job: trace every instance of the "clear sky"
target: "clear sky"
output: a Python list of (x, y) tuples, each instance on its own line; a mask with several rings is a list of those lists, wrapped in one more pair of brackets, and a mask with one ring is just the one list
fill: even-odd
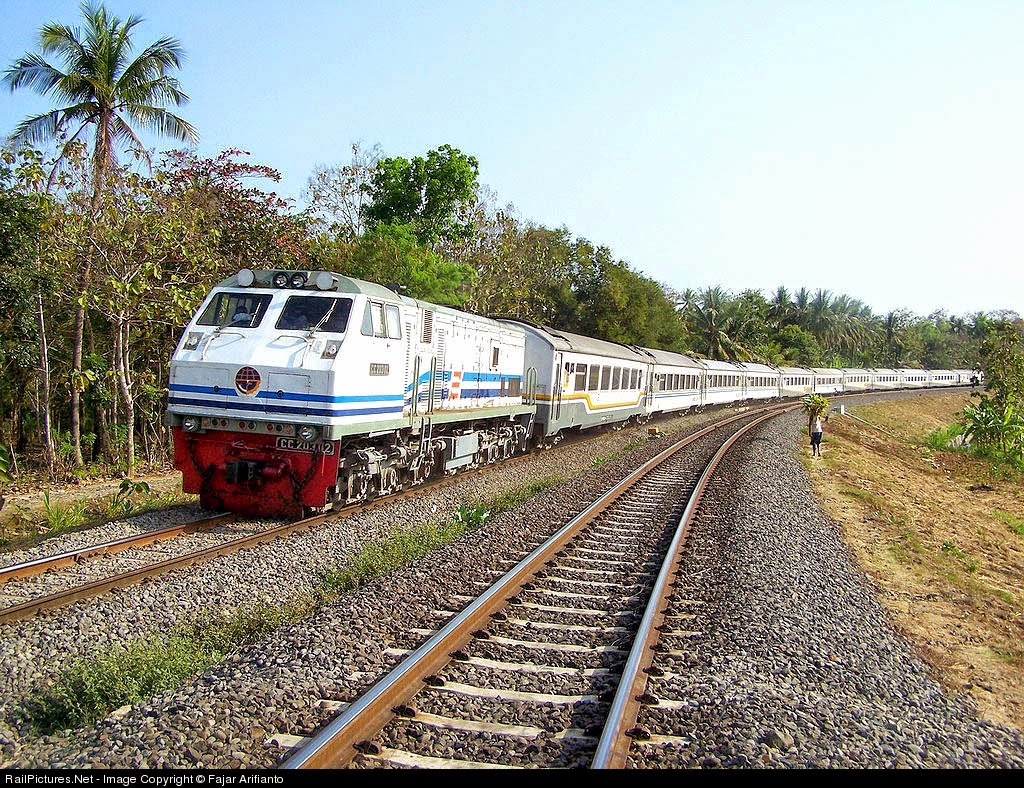
[[(283, 173), (279, 191), (300, 206), (306, 181), (316, 166), (349, 163), (351, 144), (380, 145), (384, 155), (412, 157), (447, 143), (480, 160), (480, 181), (523, 218), (587, 238), (644, 275), (678, 289), (721, 286), (728, 290), (818, 287), (857, 298), (880, 314), (903, 308), (922, 316), (940, 308), (953, 316), (1000, 309), (1024, 311), (1024, 2), (874, 0), (829, 2), (523, 0), (407, 2), (327, 0), (108, 0), (110, 14), (145, 18), (134, 37), (138, 47), (168, 35), (179, 39), (189, 58), (177, 75), (192, 101), (178, 111), (199, 129), (202, 156), (238, 147)], [(0, 0), (0, 68), (36, 47), (38, 27), (49, 21), (80, 23), (77, 0)], [(7, 135), (21, 119), (55, 105), (27, 90), (0, 93), (0, 135)]]

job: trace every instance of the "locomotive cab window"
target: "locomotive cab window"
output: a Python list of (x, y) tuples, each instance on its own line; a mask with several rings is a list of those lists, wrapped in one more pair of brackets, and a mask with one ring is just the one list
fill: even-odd
[(207, 326), (252, 328), (260, 325), (272, 297), (268, 294), (256, 294), (249, 292), (233, 292), (221, 291), (215, 296), (197, 320), (197, 324)]
[(378, 302), (369, 301), (365, 306), (361, 329), (361, 334), (365, 336), (371, 336), (380, 338), (401, 339), (400, 311), (396, 305), (388, 305)]
[(290, 296), (287, 300), (275, 327), (282, 330), (321, 331), (333, 333), (342, 333), (346, 330), (352, 302), (349, 298), (333, 298), (313, 296)]

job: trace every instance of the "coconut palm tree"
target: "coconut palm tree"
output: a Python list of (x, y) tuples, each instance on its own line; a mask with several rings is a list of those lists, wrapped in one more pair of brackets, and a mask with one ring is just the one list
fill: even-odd
[[(107, 15), (106, 7), (84, 2), (80, 8), (86, 25), (84, 30), (55, 22), (44, 25), (39, 32), (39, 53), (26, 53), (4, 72), (3, 82), (12, 91), (26, 86), (43, 95), (54, 95), (64, 106), (26, 119), (16, 127), (11, 139), (33, 143), (62, 138), (61, 160), (71, 144), (91, 131), (93, 138), (92, 154), (93, 206), (94, 212), (106, 178), (117, 161), (117, 147), (124, 144), (148, 160), (148, 155), (133, 126), (142, 127), (184, 142), (197, 142), (196, 128), (161, 105), (169, 103), (178, 106), (189, 101), (176, 79), (166, 72), (180, 66), (184, 55), (178, 40), (165, 37), (148, 46), (132, 59), (132, 32), (144, 20), (133, 15), (124, 21)], [(45, 56), (55, 56), (63, 62), (63, 70), (47, 61)]]
[(695, 351), (713, 359), (748, 360), (752, 358), (751, 352), (743, 343), (743, 338), (748, 332), (750, 316), (743, 310), (741, 303), (718, 286), (699, 291), (686, 305), (682, 315)]
[(794, 319), (796, 314), (794, 305), (787, 287), (779, 286), (776, 290), (769, 302), (768, 316), (773, 328), (777, 332)]
[[(124, 21), (108, 15), (104, 6), (85, 2), (80, 6), (85, 25), (82, 29), (51, 21), (39, 31), (39, 53), (26, 53), (4, 72), (3, 83), (12, 91), (25, 87), (57, 99), (60, 107), (21, 121), (11, 139), (33, 143), (60, 139), (61, 149), (50, 181), (73, 144), (92, 134), (91, 169), (91, 220), (98, 214), (108, 177), (117, 163), (117, 148), (123, 146), (133, 150), (148, 161), (148, 154), (132, 126), (144, 128), (186, 143), (199, 140), (194, 126), (166, 109), (167, 104), (178, 106), (189, 100), (169, 71), (180, 67), (184, 54), (177, 39), (161, 38), (132, 58), (134, 29), (144, 20), (132, 15)], [(91, 266), (88, 256), (79, 263), (78, 294), (73, 341), (73, 379), (81, 375), (85, 311), (83, 295), (88, 288)], [(76, 465), (83, 465), (80, 436), (80, 394), (78, 386), (71, 385), (71, 428)], [(50, 64), (48, 56), (58, 57), (64, 67)]]

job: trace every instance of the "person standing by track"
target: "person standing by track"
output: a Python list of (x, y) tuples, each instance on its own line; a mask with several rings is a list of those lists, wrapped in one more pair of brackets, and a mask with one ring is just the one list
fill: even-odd
[(824, 425), (828, 420), (828, 414), (818, 414), (809, 420), (809, 429), (811, 449), (812, 456), (821, 456), (820, 447), (824, 429)]
[(809, 394), (802, 398), (803, 405), (808, 417), (808, 433), (810, 437), (811, 456), (821, 456), (820, 447), (825, 424), (828, 420), (828, 415), (830, 404), (827, 398), (821, 395)]

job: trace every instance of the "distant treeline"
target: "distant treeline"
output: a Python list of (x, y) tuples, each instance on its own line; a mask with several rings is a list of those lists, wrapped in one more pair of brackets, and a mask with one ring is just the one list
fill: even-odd
[(14, 451), (13, 461), (49, 467), (57, 475), (94, 462), (130, 471), (140, 458), (146, 465), (166, 464), (168, 441), (161, 423), (169, 357), (186, 321), (212, 285), (241, 268), (324, 269), (393, 286), (405, 294), (493, 316), (509, 316), (614, 341), (668, 349), (709, 358), (759, 361), (778, 365), (955, 368), (978, 366), (978, 351), (989, 324), (1007, 315), (917, 316), (901, 311), (877, 316), (859, 300), (818, 289), (729, 292), (716, 288), (676, 291), (641, 274), (609, 250), (561, 228), (547, 228), (519, 219), (512, 208), (499, 208), (479, 185), (477, 160), (447, 145), (410, 160), (353, 147), (349, 163), (322, 168), (309, 178), (306, 209), (299, 211), (268, 189), (280, 174), (234, 150), (206, 160), (186, 151), (169, 152), (146, 174), (113, 163), (98, 194), (87, 148), (71, 144), (56, 171), (33, 147), (4, 151), (0, 181), (0, 441)]

